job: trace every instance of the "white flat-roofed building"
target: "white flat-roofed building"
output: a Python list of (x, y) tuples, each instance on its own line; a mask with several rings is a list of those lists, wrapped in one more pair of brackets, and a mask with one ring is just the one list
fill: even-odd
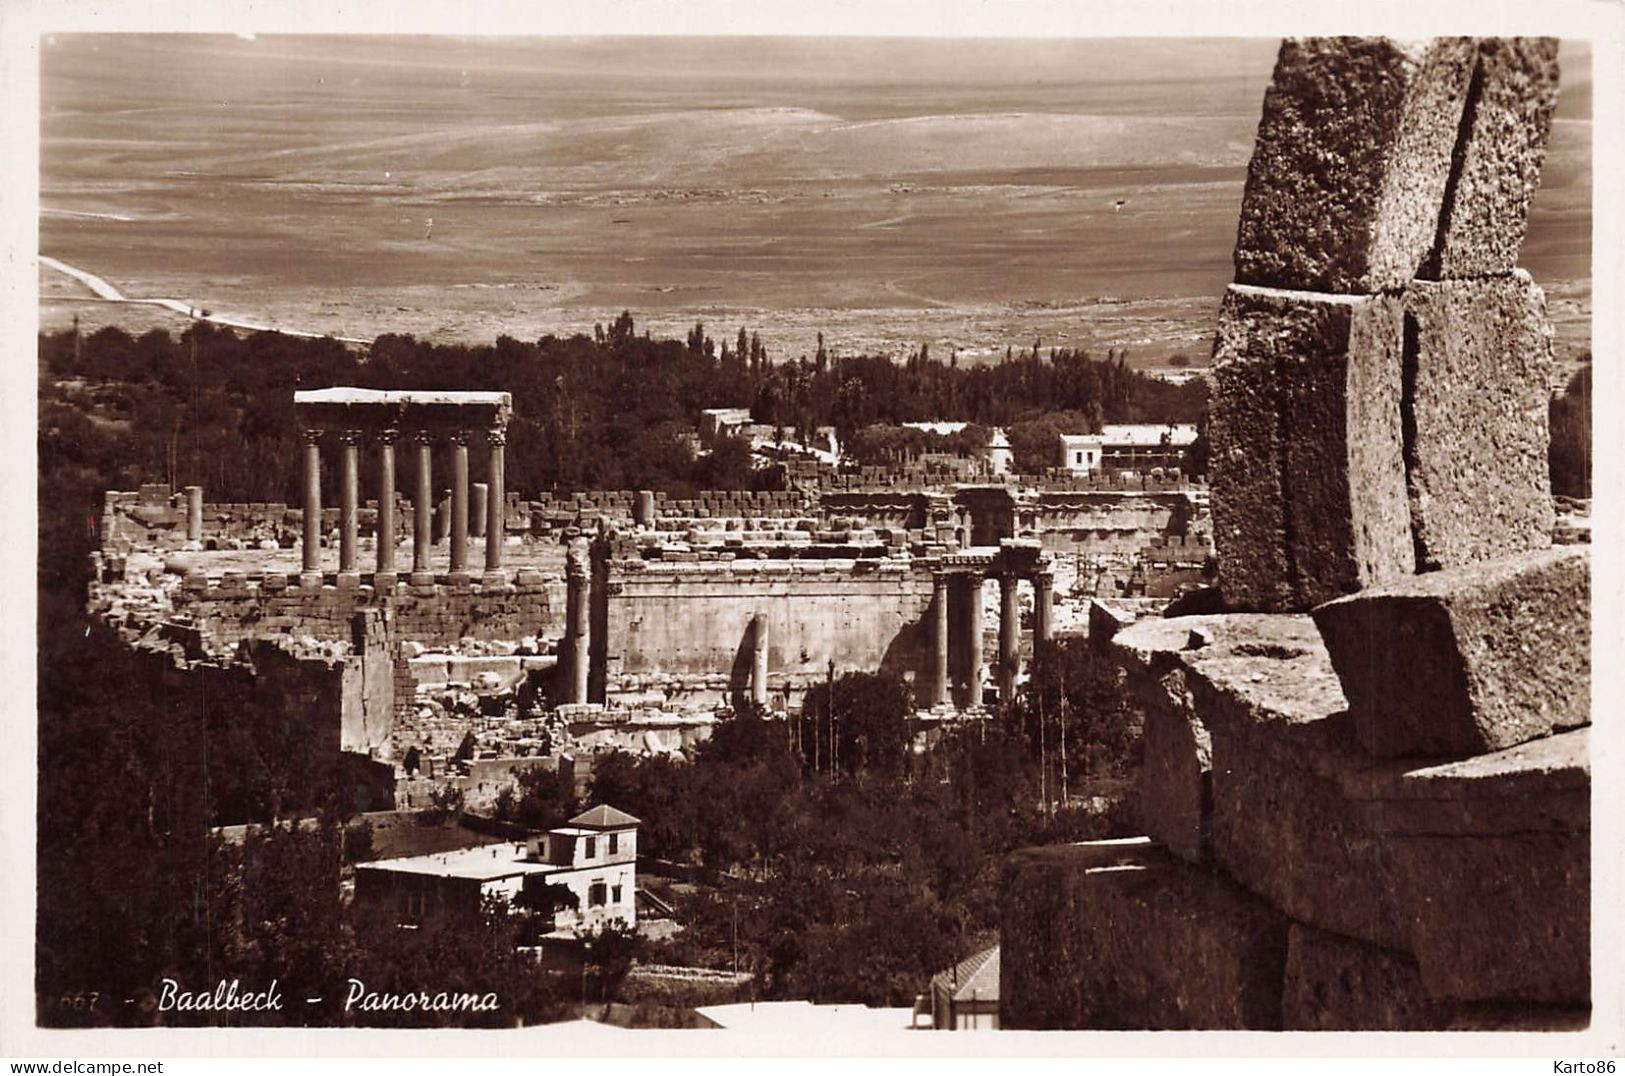
[(1067, 471), (1080, 474), (1097, 472), (1105, 468), (1142, 470), (1157, 466), (1179, 466), (1186, 449), (1196, 441), (1199, 432), (1194, 424), (1105, 424), (1099, 434), (1060, 435), (1061, 467)]
[(753, 421), (749, 408), (709, 408), (701, 411), (700, 430), (704, 436), (713, 437), (721, 433), (734, 431), (737, 427), (750, 425)]
[(406, 922), (418, 921), (438, 908), (478, 909), (489, 899), (511, 905), (523, 896), (532, 907), (567, 890), (575, 904), (554, 900), (554, 932), (597, 931), (611, 925), (636, 926), (636, 830), (639, 820), (610, 806), (599, 805), (571, 819), (569, 823), (522, 842), (508, 842), (427, 855), (396, 858), (359, 864), (356, 871), (356, 900), (389, 906)]

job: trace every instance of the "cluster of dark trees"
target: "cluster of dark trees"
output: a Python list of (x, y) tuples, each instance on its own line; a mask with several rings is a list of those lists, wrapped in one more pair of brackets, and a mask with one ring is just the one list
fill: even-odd
[[(749, 708), (721, 724), (690, 760), (610, 754), (597, 760), (589, 799), (616, 805), (640, 818), (640, 852), (709, 868), (720, 882), (676, 897), (685, 928), (674, 940), (645, 948), (639, 956), (665, 962), (753, 971), (759, 997), (907, 1005), (934, 973), (969, 954), (996, 933), (1000, 860), (1009, 850), (1029, 844), (1128, 835), (1134, 830), (1131, 784), (1138, 765), (1138, 729), (1111, 676), (1082, 641), (1045, 649), (1027, 691), (985, 725), (931, 733), (929, 749), (917, 751), (908, 686), (889, 676), (851, 672), (809, 692), (800, 721), (767, 720)], [(532, 826), (558, 824), (578, 805), (566, 783), (538, 773), (501, 809)]]
[(750, 407), (756, 420), (790, 431), (833, 425), (846, 435), (874, 423), (943, 419), (1006, 425), (1058, 409), (1075, 410), (1083, 422), (1196, 420), (1206, 400), (1202, 386), (1175, 388), (1128, 369), (1121, 354), (1097, 361), (1080, 352), (1051, 349), (1046, 359), (1034, 352), (999, 365), (959, 368), (918, 356), (905, 365), (867, 356), (769, 364), (765, 345), (741, 331), (736, 347), (717, 347), (698, 325), (686, 341), (650, 339), (626, 314), (594, 336), (548, 337), (529, 343), (502, 336), (492, 346), (437, 345), (394, 334), (380, 336), (364, 353), (333, 342), (265, 333), (245, 335), (199, 322), (177, 337), (156, 329), (136, 338), (116, 328), (42, 335), (41, 453), (106, 474), (128, 489), (143, 480), (202, 485), (213, 499), (237, 501), (295, 501), (300, 457), (291, 396), (296, 389), (345, 384), (382, 388), (507, 390), (515, 397), (507, 461), (508, 487), (520, 491), (650, 488), (682, 493), (701, 488), (748, 488), (762, 480), (739, 445), (697, 455), (689, 435), (705, 407)]

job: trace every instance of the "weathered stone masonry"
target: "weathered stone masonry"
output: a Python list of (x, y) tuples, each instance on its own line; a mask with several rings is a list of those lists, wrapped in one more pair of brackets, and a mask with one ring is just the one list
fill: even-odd
[(1008, 861), (1003, 903), (1001, 1027), (1378, 1029), (1584, 1027), (1590, 1006), (1589, 552), (1552, 548), (1545, 403), (1551, 336), (1538, 287), (1514, 266), (1556, 91), (1555, 41), (1444, 39), (1415, 44), (1343, 38), (1285, 42), (1265, 104), (1237, 235), (1237, 281), (1225, 298), (1214, 352), (1213, 507), (1222, 597), (1234, 613), (1130, 622), (1103, 607), (1091, 615), (1091, 637), (1121, 669), (1145, 723), (1139, 797), (1146, 840), (1029, 850)]

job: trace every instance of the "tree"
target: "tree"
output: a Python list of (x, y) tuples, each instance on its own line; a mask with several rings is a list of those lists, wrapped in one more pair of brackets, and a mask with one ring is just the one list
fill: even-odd
[(908, 687), (899, 678), (886, 674), (856, 672), (846, 674), (831, 683), (812, 686), (804, 697), (802, 721), (804, 742), (819, 742), (823, 748), (808, 758), (818, 771), (895, 776), (902, 773), (909, 741), (908, 718), (913, 709)]

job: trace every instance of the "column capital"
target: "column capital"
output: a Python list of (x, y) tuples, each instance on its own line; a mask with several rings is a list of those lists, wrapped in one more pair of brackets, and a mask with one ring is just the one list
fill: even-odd
[(392, 427), (380, 429), (376, 431), (377, 438), (380, 444), (387, 445), (393, 445), (399, 436), (400, 431)]
[(447, 434), (447, 438), (452, 444), (460, 446), (468, 446), (470, 439), (470, 431), (463, 429), (455, 429)]
[(413, 443), (417, 445), (433, 445), (435, 438), (432, 432), (426, 429), (415, 429), (410, 432), (410, 438)]
[(324, 435), (325, 431), (319, 428), (305, 428), (300, 431), (300, 435), (302, 440), (306, 446), (319, 446)]
[(360, 429), (346, 429), (339, 432), (338, 436), (341, 444), (348, 446), (353, 446), (360, 445), (365, 437), (365, 431)]
[(489, 444), (493, 446), (506, 445), (507, 435), (505, 427), (494, 427), (486, 430), (486, 437)]

